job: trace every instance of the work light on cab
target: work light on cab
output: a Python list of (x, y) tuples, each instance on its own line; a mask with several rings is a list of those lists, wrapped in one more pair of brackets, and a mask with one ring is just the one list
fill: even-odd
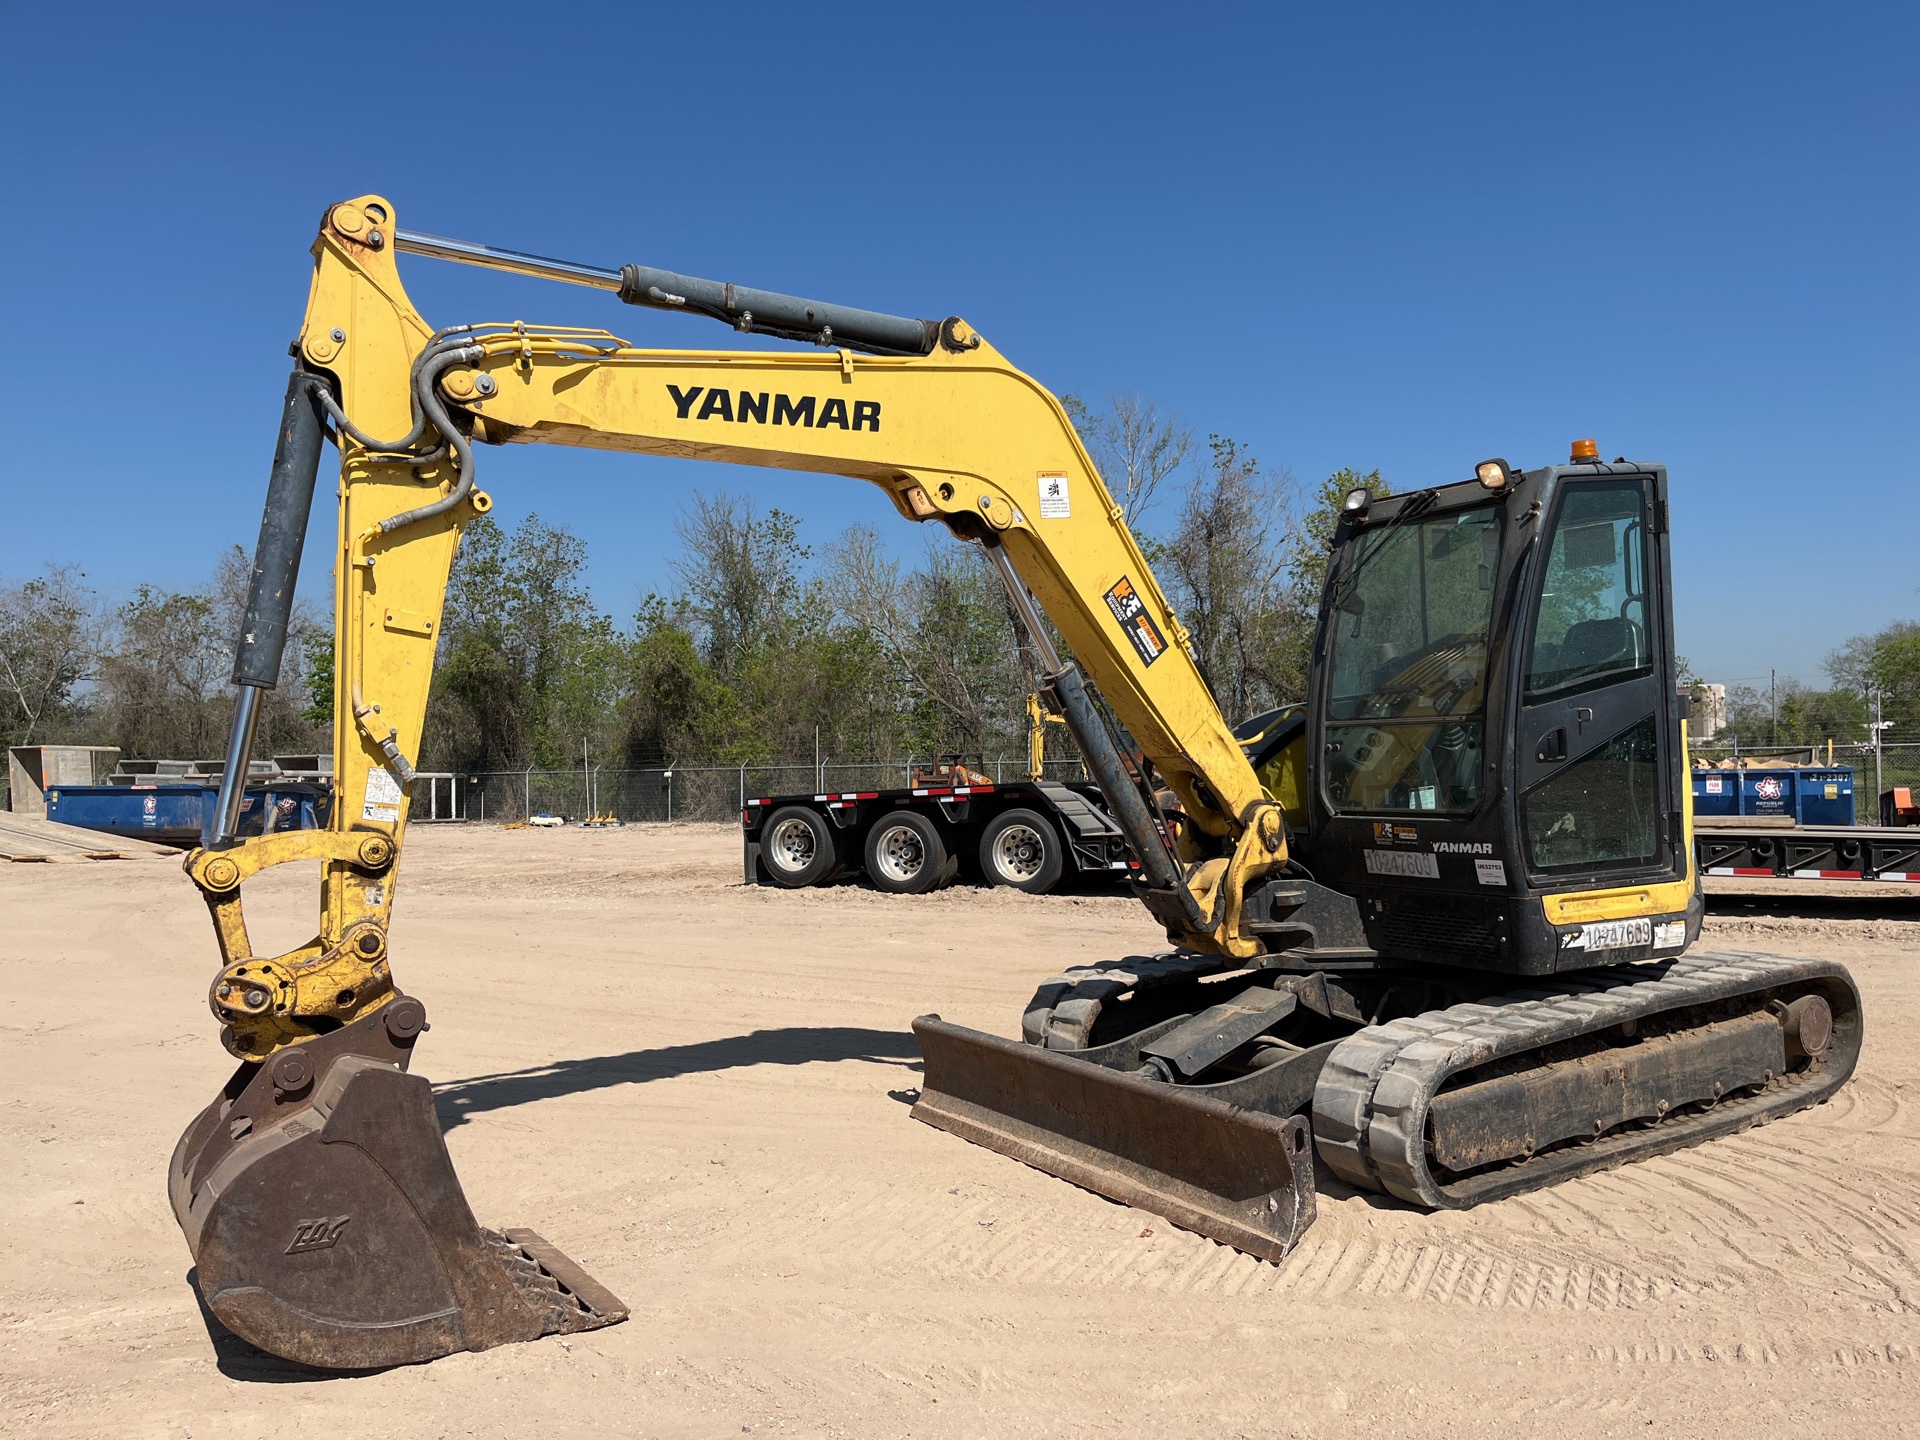
[(1476, 473), (1482, 486), (1491, 491), (1500, 492), (1508, 488), (1511, 483), (1511, 468), (1504, 459), (1495, 458), (1481, 462), (1476, 466)]

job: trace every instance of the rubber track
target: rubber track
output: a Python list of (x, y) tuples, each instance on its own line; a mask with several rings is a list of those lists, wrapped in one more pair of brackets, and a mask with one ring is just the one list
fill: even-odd
[(1129, 993), (1200, 977), (1236, 967), (1236, 962), (1195, 952), (1171, 951), (1148, 957), (1139, 957), (1069, 970), (1042, 983), (1022, 1016), (1022, 1033), (1026, 1042), (1052, 1050), (1070, 1051), (1090, 1048), (1092, 1031), (1103, 1006)]
[[(1861, 1034), (1858, 994), (1844, 968), (1828, 962), (1743, 952), (1696, 953), (1664, 966), (1619, 966), (1364, 1029), (1332, 1050), (1316, 1088), (1312, 1121), (1320, 1157), (1342, 1180), (1430, 1208), (1463, 1208), (1701, 1142), (1818, 1103), (1846, 1082), (1859, 1053)], [(1835, 1005), (1835, 1046), (1817, 1066), (1779, 1079), (1757, 1094), (1728, 1097), (1709, 1109), (1686, 1112), (1644, 1128), (1629, 1127), (1591, 1142), (1554, 1149), (1527, 1161), (1442, 1184), (1430, 1172), (1425, 1151), (1429, 1102), (1447, 1078), (1459, 1071), (1666, 1011), (1727, 1000), (1750, 992), (1813, 981), (1837, 982), (1851, 998), (1851, 1006)]]

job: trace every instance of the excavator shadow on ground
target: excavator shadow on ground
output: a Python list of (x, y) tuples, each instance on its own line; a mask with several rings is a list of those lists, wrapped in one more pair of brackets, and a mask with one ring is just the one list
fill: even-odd
[(912, 1034), (852, 1027), (784, 1027), (694, 1043), (553, 1062), (546, 1065), (443, 1082), (435, 1085), (435, 1102), (443, 1132), (452, 1130), (476, 1114), (599, 1089), (764, 1064), (792, 1065), (860, 1059), (920, 1070), (920, 1050)]

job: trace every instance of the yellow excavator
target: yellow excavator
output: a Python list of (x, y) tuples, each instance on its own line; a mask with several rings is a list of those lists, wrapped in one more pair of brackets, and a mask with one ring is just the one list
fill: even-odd
[[(1315, 1155), (1339, 1181), (1430, 1207), (1469, 1206), (1733, 1131), (1827, 1098), (1852, 1072), (1863, 1032), (1859, 994), (1839, 965), (1742, 953), (1687, 954), (1702, 920), (1672, 636), (1665, 469), (1576, 448), (1569, 463), (1520, 471), (1499, 460), (1391, 498), (1353, 490), (1339, 514), (1305, 702), (1231, 728), (1208, 691), (1180, 624), (1058, 401), (961, 320), (894, 317), (635, 265), (605, 270), (404, 231), (388, 199), (369, 195), (330, 206), (320, 227), (234, 670), (238, 699), (216, 817), (185, 868), (208, 902), (222, 957), (209, 1000), (239, 1069), (179, 1140), (168, 1181), (208, 1309), (262, 1349), (315, 1367), (378, 1367), (617, 1322), (624, 1304), (534, 1231), (479, 1227), (449, 1163), (427, 1082), (408, 1069), (427, 1011), (395, 986), (386, 940), (449, 571), (462, 530), (492, 504), (477, 482), (477, 446), (542, 442), (847, 475), (873, 483), (907, 521), (936, 523), (985, 550), (1039, 653), (1048, 708), (1062, 716), (1133, 853), (1132, 887), (1172, 945), (1046, 979), (1011, 1040), (919, 1018), (925, 1073), (915, 1117), (1251, 1253), (1281, 1259), (1314, 1218)], [(236, 838), (259, 695), (276, 683), (323, 443), (340, 455), (335, 580), (335, 804), (328, 829)], [(602, 330), (496, 323), (434, 328), (413, 309), (395, 266), (402, 251), (570, 283), (820, 348), (714, 351), (636, 348)], [(316, 860), (324, 870), (318, 934), (286, 955), (255, 955), (241, 909), (246, 878), (279, 863)]]

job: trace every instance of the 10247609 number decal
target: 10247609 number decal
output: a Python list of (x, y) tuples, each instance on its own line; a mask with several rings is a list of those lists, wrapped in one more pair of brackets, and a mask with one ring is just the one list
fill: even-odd
[(1650, 945), (1653, 940), (1653, 923), (1647, 917), (1587, 923), (1561, 936), (1561, 948), (1594, 951), (1621, 949)]

